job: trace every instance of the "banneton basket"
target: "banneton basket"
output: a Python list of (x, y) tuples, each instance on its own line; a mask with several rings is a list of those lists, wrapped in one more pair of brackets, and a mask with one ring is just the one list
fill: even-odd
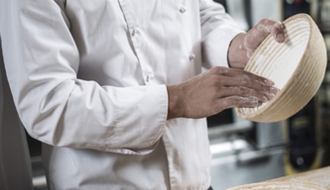
[(300, 110), (311, 100), (318, 90), (323, 80), (327, 63), (327, 52), (324, 39), (317, 26), (310, 16), (306, 14), (298, 14), (289, 18), (283, 22), (285, 26), (285, 35), (286, 39), (284, 43), (279, 43), (270, 35), (262, 42), (250, 59), (245, 70), (272, 80), (280, 91), (271, 101), (264, 103), (254, 108), (236, 108), (236, 113), (242, 118), (257, 122), (274, 122), (284, 120), (295, 114)]

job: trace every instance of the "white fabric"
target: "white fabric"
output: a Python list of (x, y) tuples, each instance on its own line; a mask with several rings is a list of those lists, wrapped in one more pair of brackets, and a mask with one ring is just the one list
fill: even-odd
[(199, 1), (195, 0), (52, 0), (0, 0), (0, 27), (6, 71), (17, 109), (26, 128), (31, 136), (45, 143), (43, 150), (44, 161), (50, 189), (179, 189), (206, 189), (210, 184), (210, 156), (207, 132), (206, 119), (197, 120), (180, 118), (166, 121), (168, 100), (165, 84), (179, 83), (200, 73), (203, 62), (207, 68), (217, 65), (227, 66), (227, 49), (232, 38), (240, 32), (221, 6), (210, 0)]

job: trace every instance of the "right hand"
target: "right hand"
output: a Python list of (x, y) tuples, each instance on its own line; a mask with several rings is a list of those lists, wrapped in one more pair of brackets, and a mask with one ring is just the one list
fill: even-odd
[(277, 88), (273, 87), (273, 82), (267, 79), (243, 70), (223, 67), (214, 67), (208, 71), (194, 77), (180, 84), (167, 86), (169, 98), (169, 102), (168, 119), (171, 119), (179, 117), (192, 118), (201, 118), (210, 116), (218, 113), (228, 108), (237, 107), (254, 107), (258, 106), (260, 102), (266, 102), (272, 99), (277, 94), (278, 90)]

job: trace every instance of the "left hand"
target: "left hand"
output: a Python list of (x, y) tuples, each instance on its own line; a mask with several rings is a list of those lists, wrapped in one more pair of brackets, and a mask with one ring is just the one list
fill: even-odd
[(246, 33), (237, 35), (232, 41), (229, 48), (228, 53), (228, 60), (230, 67), (235, 68), (239, 68), (241, 69), (245, 67), (249, 59), (260, 44), (270, 33), (277, 42), (282, 43), (285, 41), (284, 30), (284, 24), (278, 21), (270, 19), (263, 19), (256, 25)]

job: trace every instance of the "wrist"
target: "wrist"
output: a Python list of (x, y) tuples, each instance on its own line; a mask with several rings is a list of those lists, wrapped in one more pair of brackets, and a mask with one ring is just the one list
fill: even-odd
[(180, 117), (183, 115), (182, 112), (182, 108), (183, 102), (181, 99), (181, 92), (180, 94), (181, 89), (180, 85), (169, 85), (167, 86), (168, 98), (168, 113), (167, 120), (172, 119)]

